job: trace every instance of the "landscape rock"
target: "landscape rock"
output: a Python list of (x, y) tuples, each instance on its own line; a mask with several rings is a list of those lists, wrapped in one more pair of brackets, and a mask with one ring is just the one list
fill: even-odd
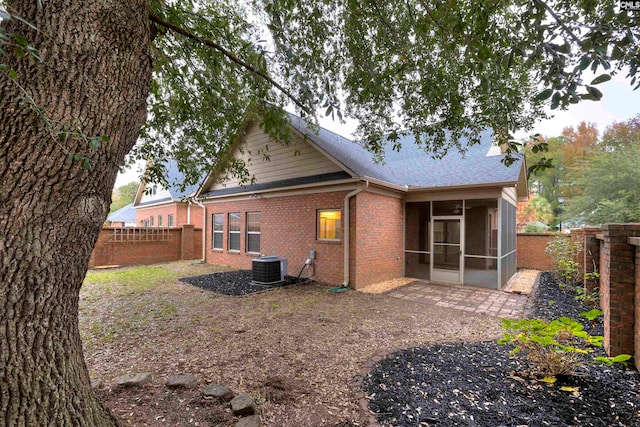
[(235, 427), (260, 427), (262, 426), (260, 416), (258, 415), (253, 415), (241, 419), (236, 423)]
[(235, 394), (230, 388), (223, 385), (212, 384), (207, 386), (204, 391), (205, 397), (212, 397), (220, 400), (221, 401), (229, 401), (234, 398)]
[(144, 385), (152, 381), (152, 377), (151, 373), (139, 373), (135, 374), (126, 375), (122, 376), (117, 379), (116, 382), (119, 387), (136, 387)]
[(188, 374), (182, 374), (178, 375), (173, 375), (168, 377), (166, 384), (167, 387), (172, 389), (185, 388), (191, 388), (197, 386), (197, 379), (194, 375)]
[(250, 395), (242, 394), (237, 396), (231, 400), (231, 406), (233, 414), (237, 416), (246, 416), (255, 414), (256, 409), (254, 399)]
[(91, 388), (95, 390), (96, 389), (100, 388), (102, 384), (102, 380), (98, 379), (91, 379)]

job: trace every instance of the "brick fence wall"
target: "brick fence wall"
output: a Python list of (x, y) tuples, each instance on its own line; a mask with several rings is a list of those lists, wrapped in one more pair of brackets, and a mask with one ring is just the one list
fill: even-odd
[(89, 263), (89, 268), (108, 265), (131, 265), (150, 264), (180, 260), (202, 259), (202, 229), (195, 229), (193, 225), (183, 225), (182, 227), (161, 229), (157, 228), (103, 228), (91, 256)]
[[(604, 347), (608, 355), (630, 354), (634, 356), (635, 366), (640, 369), (640, 224), (606, 224), (599, 228), (585, 228), (572, 233), (572, 238), (580, 243), (582, 248), (581, 266), (585, 274), (599, 272), (599, 285), (600, 307), (604, 314)], [(586, 286), (592, 289), (596, 287), (596, 280), (585, 280)]]
[(525, 268), (546, 271), (553, 269), (553, 263), (550, 257), (545, 253), (545, 249), (548, 243), (556, 237), (556, 234), (548, 233), (518, 233), (516, 241), (517, 249), (517, 268)]

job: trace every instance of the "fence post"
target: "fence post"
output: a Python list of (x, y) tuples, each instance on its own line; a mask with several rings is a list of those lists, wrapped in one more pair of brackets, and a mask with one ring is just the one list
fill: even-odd
[(194, 251), (194, 237), (195, 239), (194, 230), (194, 225), (188, 224), (183, 224), (181, 232), (181, 260), (190, 260), (196, 258)]
[(605, 350), (609, 356), (614, 356), (621, 354), (634, 354), (635, 304), (635, 248), (628, 243), (628, 238), (640, 235), (640, 224), (604, 224), (603, 229), (604, 244), (601, 256), (601, 274), (600, 293), (601, 307), (606, 316), (604, 322)]

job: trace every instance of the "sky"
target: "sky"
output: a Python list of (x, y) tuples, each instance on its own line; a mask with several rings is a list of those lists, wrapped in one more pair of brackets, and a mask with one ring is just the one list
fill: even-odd
[[(538, 123), (531, 132), (519, 132), (515, 135), (517, 139), (526, 139), (528, 135), (537, 133), (549, 137), (561, 135), (563, 128), (570, 126), (576, 127), (583, 121), (596, 124), (600, 134), (610, 125), (615, 122), (625, 121), (640, 114), (640, 89), (634, 92), (628, 82), (622, 75), (616, 75), (609, 81), (597, 86), (603, 93), (603, 98), (599, 101), (586, 101), (573, 105), (567, 110), (548, 111), (553, 117)], [(351, 137), (357, 125), (355, 121), (349, 120), (345, 123), (341, 123), (328, 117), (320, 117), (319, 121), (321, 126), (346, 137)], [(133, 181), (139, 181), (139, 176), (143, 173), (139, 169), (143, 167), (142, 162), (123, 173), (119, 174), (115, 186), (117, 187)], [(585, 81), (590, 81), (589, 77), (585, 77)]]

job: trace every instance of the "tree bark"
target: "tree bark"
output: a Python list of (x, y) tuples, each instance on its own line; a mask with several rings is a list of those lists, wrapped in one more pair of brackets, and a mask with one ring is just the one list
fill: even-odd
[[(148, 0), (45, 0), (39, 9), (37, 0), (8, 0), (8, 9), (37, 27), (34, 31), (16, 19), (2, 22), (4, 33), (21, 33), (39, 52), (42, 62), (26, 56), (19, 59), (10, 48), (7, 56), (0, 59), (18, 73), (13, 80), (6, 71), (0, 74), (0, 302), (0, 426), (90, 426), (117, 425), (117, 420), (98, 400), (91, 389), (78, 328), (79, 291), (86, 272), (90, 254), (106, 217), (118, 168), (133, 145), (146, 118), (146, 104), (151, 76), (149, 13)], [(89, 137), (105, 136), (110, 139), (92, 151), (79, 132)], [(69, 153), (81, 153), (91, 160), (90, 169), (84, 169), (79, 161), (68, 162)], [(76, 129), (64, 139), (58, 135), (64, 124)]]

